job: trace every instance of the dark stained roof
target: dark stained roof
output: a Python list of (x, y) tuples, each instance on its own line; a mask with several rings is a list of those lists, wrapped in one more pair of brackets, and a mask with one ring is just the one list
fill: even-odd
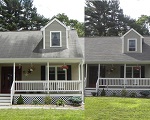
[(79, 49), (78, 38), (76, 31), (72, 30), (70, 30), (69, 33), (69, 49), (61, 49), (57, 48), (51, 49), (47, 49), (43, 50), (43, 45), (42, 32), (40, 31), (31, 31), (13, 32), (0, 32), (0, 58), (81, 58), (83, 57), (81, 49)]
[(134, 63), (134, 62), (138, 63), (138, 62), (140, 63), (149, 61), (150, 63), (150, 37), (145, 37), (143, 43), (143, 52), (141, 53), (122, 53), (122, 39), (119, 37), (99, 37), (95, 38), (85, 38), (85, 62), (88, 63), (122, 63), (126, 62), (129, 63)]

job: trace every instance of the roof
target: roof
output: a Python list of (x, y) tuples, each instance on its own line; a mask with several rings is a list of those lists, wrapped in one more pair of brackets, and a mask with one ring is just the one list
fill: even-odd
[(61, 22), (56, 18), (55, 18), (52, 20), (46, 25), (42, 28), (41, 27), (41, 31), (45, 30), (47, 27), (55, 21), (57, 22), (65, 28), (68, 29), (68, 27)]
[(121, 38), (125, 38), (123, 37), (125, 36), (131, 32), (132, 31), (133, 31), (137, 34), (142, 38), (145, 38), (135, 30), (134, 30), (132, 27), (129, 31), (124, 34)]
[(69, 49), (63, 49), (59, 48), (53, 49), (43, 49), (43, 45), (42, 32), (40, 31), (30, 31), (12, 32), (0, 32), (0, 58), (81, 58), (83, 57), (81, 49), (77, 49), (80, 47), (78, 43), (78, 37), (76, 31), (72, 30), (70, 30), (69, 33)]
[(88, 63), (126, 63), (124, 62), (131, 63), (140, 63), (148, 61), (150, 62), (150, 53), (149, 55), (150, 49), (150, 37), (146, 37), (144, 38), (143, 47), (143, 52), (141, 53), (122, 53), (122, 39), (119, 37), (99, 37), (95, 38), (85, 38), (85, 62)]

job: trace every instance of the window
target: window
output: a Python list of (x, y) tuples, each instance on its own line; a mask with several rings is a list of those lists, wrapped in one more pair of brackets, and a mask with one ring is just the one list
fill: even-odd
[(126, 78), (141, 78), (141, 67), (139, 66), (129, 66), (131, 67), (126, 67)]
[(68, 71), (64, 70), (58, 66), (54, 66), (56, 67), (50, 67), (49, 72), (49, 79), (52, 80), (67, 80), (67, 72)]
[(50, 31), (50, 47), (61, 47), (61, 31)]
[(135, 39), (129, 39), (128, 42), (128, 51), (136, 51), (137, 49), (137, 40)]

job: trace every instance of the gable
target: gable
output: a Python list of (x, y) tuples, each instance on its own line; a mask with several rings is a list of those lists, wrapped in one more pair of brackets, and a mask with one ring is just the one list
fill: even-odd
[(142, 53), (142, 40), (143, 36), (141, 36), (138, 32), (133, 29), (130, 29), (127, 33), (122, 36), (122, 52), (125, 53)]
[(43, 49), (67, 49), (68, 47), (68, 30), (66, 26), (58, 20), (56, 19), (54, 19), (44, 27), (41, 29), (43, 32)]

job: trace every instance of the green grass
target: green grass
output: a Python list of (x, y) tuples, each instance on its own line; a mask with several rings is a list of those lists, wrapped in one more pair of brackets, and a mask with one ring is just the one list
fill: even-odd
[(82, 110), (60, 110), (44, 109), (0, 109), (0, 120), (82, 120), (86, 119), (84, 117), (84, 111)]
[(85, 116), (86, 120), (150, 120), (150, 99), (134, 98), (130, 98), (112, 97), (87, 97), (85, 100)]

